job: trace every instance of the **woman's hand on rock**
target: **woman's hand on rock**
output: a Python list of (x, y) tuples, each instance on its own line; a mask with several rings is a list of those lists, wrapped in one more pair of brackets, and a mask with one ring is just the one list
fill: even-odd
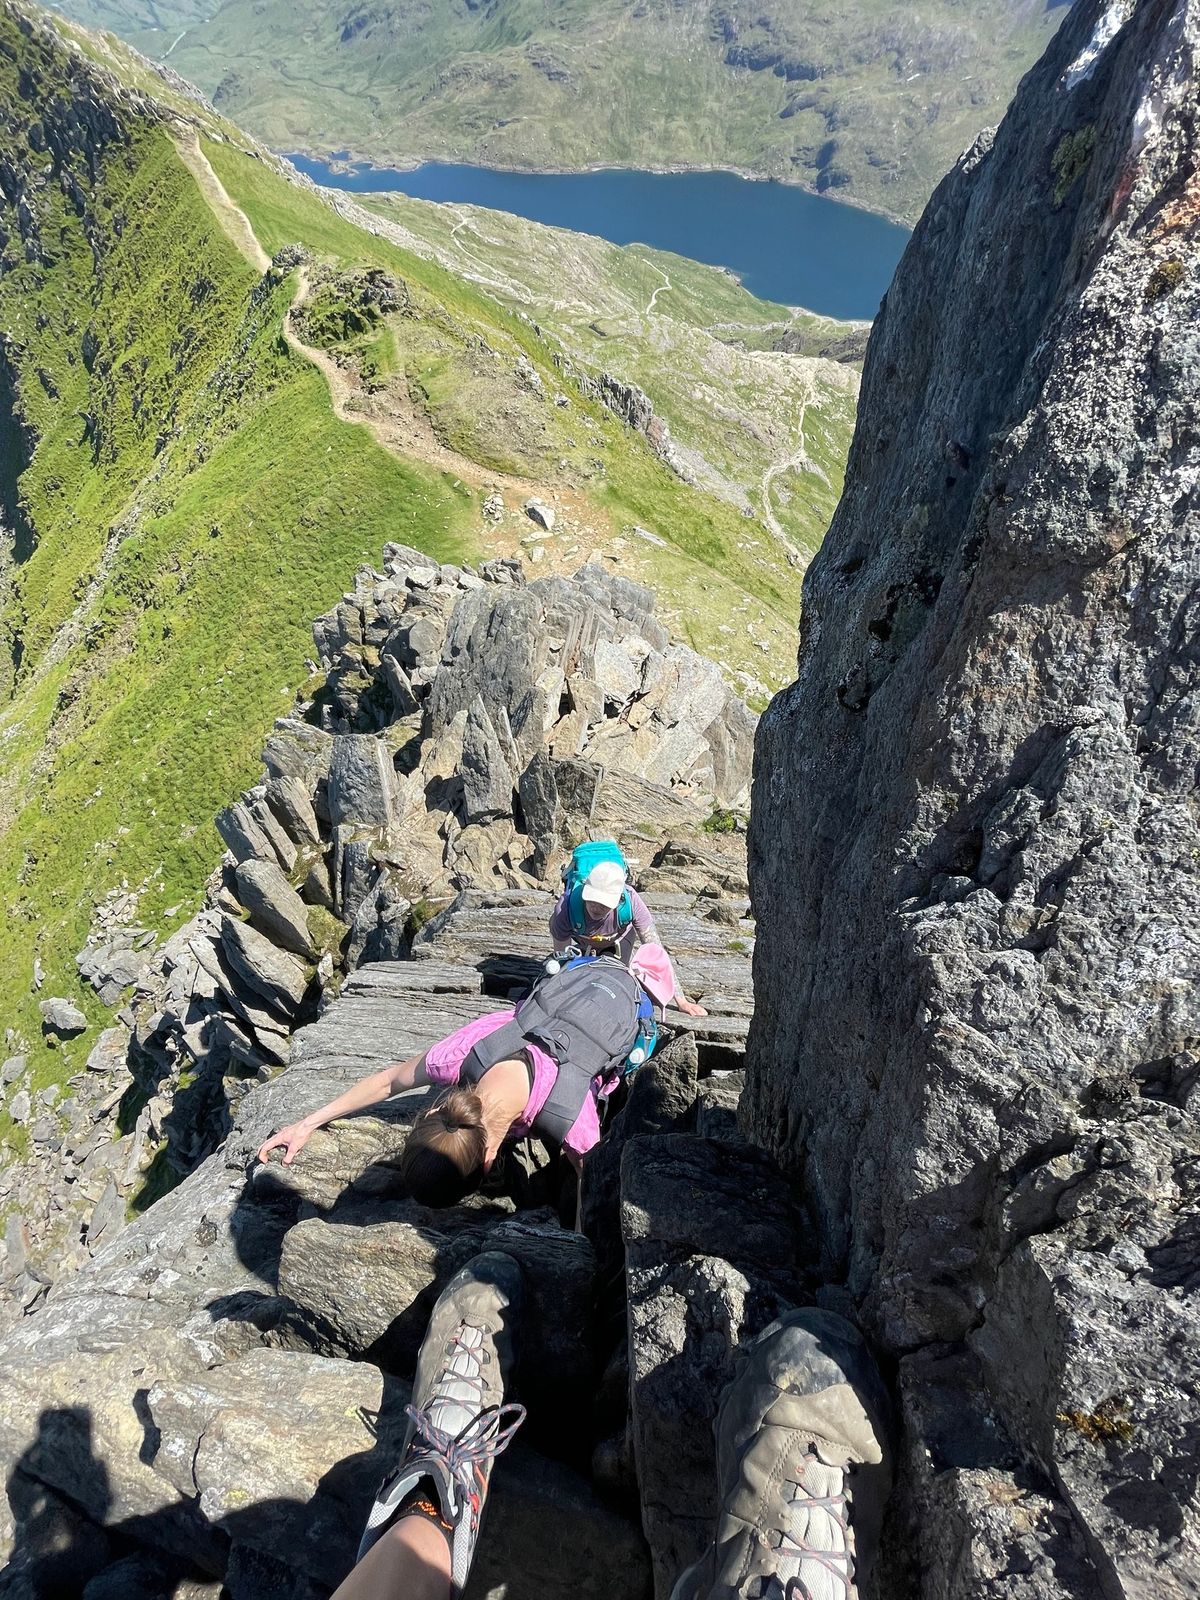
[(259, 1162), (267, 1162), (270, 1152), (277, 1147), (284, 1147), (283, 1165), (291, 1165), (296, 1155), (304, 1146), (314, 1130), (302, 1122), (280, 1129), (263, 1143), (258, 1152)]
[(707, 1009), (697, 1002), (693, 1002), (685, 998), (678, 1003), (678, 1009), (686, 1015), (693, 1017), (708, 1016)]

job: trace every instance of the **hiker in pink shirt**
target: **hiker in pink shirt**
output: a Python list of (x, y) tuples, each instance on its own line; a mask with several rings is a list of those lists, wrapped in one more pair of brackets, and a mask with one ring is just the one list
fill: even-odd
[[(600, 1137), (599, 1102), (617, 1085), (620, 1071), (590, 1070), (595, 1063), (571, 1042), (570, 1029), (558, 1031), (570, 1050), (557, 1060), (543, 1041), (524, 1035), (513, 1006), (468, 1023), (418, 1056), (368, 1076), (321, 1109), (272, 1135), (258, 1151), (263, 1162), (274, 1148), (283, 1148), (283, 1162), (290, 1165), (313, 1132), (339, 1117), (374, 1106), (394, 1094), (429, 1084), (445, 1090), (414, 1124), (399, 1163), (399, 1175), (413, 1197), (432, 1205), (452, 1205), (473, 1189), (494, 1162), (504, 1141), (536, 1132), (557, 1142), (576, 1169)], [(647, 945), (636, 951), (628, 974), (616, 963), (589, 963), (577, 981), (591, 985), (593, 1004), (611, 996), (617, 1004), (642, 990), (663, 1008), (675, 994), (675, 979), (670, 960), (659, 945)], [(636, 1030), (622, 1037), (621, 1057), (635, 1042)]]

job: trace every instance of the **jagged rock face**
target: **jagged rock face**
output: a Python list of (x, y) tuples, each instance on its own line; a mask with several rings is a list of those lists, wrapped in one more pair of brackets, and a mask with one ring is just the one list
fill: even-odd
[[(460, 1264), (482, 1247), (506, 1249), (524, 1266), (527, 1300), (517, 1380), (529, 1422), (498, 1466), (469, 1595), (517, 1600), (647, 1600), (653, 1559), (661, 1591), (701, 1539), (710, 1504), (696, 1505), (689, 1484), (710, 1497), (714, 1478), (710, 1419), (732, 1359), (723, 1329), (756, 1331), (793, 1287), (796, 1249), (783, 1181), (760, 1152), (684, 1137), (712, 1050), (741, 1051), (749, 1002), (749, 959), (682, 894), (654, 896), (684, 980), (705, 998), (710, 1016), (671, 1019), (678, 1032), (637, 1075), (602, 1182), (589, 1192), (589, 1241), (530, 1198), (541, 1171), (519, 1172), (516, 1151), (499, 1167), (496, 1186), (444, 1211), (422, 1207), (401, 1192), (394, 1162), (428, 1093), (417, 1091), (317, 1132), (290, 1167), (253, 1161), (261, 1140), (361, 1079), (496, 1007), (511, 981), (537, 970), (551, 902), (547, 894), (471, 891), (424, 929), (413, 959), (360, 967), (316, 1020), (294, 1033), (287, 1070), (252, 1085), (232, 1104), (230, 1136), (173, 1191), (104, 1245), (0, 1340), (0, 1454), (7, 1465), (8, 1510), (0, 1499), (0, 1589), (7, 1595), (77, 1594), (93, 1572), (98, 1594), (325, 1597), (348, 1571), (374, 1490), (400, 1451), (410, 1379), (433, 1301)], [(607, 1504), (598, 1490), (617, 1490), (629, 1507)], [(632, 1516), (640, 1488), (645, 1542)], [(212, 1589), (173, 1587), (181, 1575)]]
[[(1078, 5), (993, 139), (981, 137), (936, 192), (903, 260), (871, 340), (845, 497), (806, 583), (797, 681), (774, 700), (758, 734), (751, 868), (759, 937), (744, 1124), (803, 1177), (821, 1225), (827, 1277), (846, 1280), (874, 1333), (903, 1363), (926, 1594), (1016, 1594), (1012, 1552), (1022, 1550), (1027, 1594), (1183, 1595), (1200, 1579), (1197, 1531), (1196, 1052), (1200, 1031), (1200, 880), (1196, 844), (1200, 418), (1199, 138), (1196, 123), (1200, 4)], [(1031, 1494), (1021, 1529), (997, 1487), (1003, 1479)], [(958, 1351), (927, 1379), (932, 1350)]]

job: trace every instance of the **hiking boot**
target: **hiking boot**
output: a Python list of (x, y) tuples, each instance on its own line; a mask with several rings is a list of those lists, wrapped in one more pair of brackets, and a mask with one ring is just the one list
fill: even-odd
[(779, 1318), (749, 1346), (746, 1361), (724, 1393), (716, 1421), (719, 1511), (713, 1544), (704, 1557), (677, 1580), (671, 1600), (859, 1600), (860, 1573), (869, 1572), (891, 1477), (886, 1432), (887, 1401), (882, 1382), (863, 1340), (850, 1323), (831, 1313), (808, 1307)]
[(408, 1415), (410, 1419), (398, 1468), (383, 1482), (369, 1516), (357, 1555), (360, 1561), (391, 1525), (415, 1490), (440, 1508), (451, 1549), (451, 1594), (457, 1600), (467, 1580), (494, 1460), (507, 1446), (526, 1413), (522, 1406), (504, 1404), (504, 1391), (514, 1362), (514, 1329), (521, 1312), (524, 1285), (520, 1267), (511, 1256), (495, 1250), (475, 1257), (448, 1284), (435, 1306), (419, 1356)]

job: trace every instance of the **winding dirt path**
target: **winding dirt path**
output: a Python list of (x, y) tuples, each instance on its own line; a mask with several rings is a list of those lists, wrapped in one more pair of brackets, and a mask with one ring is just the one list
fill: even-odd
[[(306, 342), (299, 331), (298, 318), (312, 291), (307, 269), (302, 262), (297, 271), (295, 292), (281, 328), (285, 341), (296, 354), (316, 367), (325, 379), (335, 415), (343, 422), (364, 426), (384, 449), (418, 459), (477, 487), (498, 487), (519, 495), (549, 494), (549, 489), (530, 480), (484, 468), (440, 442), (427, 416), (410, 399), (401, 379), (372, 395), (352, 372), (345, 368), (327, 351)], [(226, 234), (256, 270), (265, 273), (272, 261), (261, 245), (245, 212), (232, 200), (202, 150), (195, 129), (177, 142), (181, 155)]]
[(648, 315), (654, 312), (659, 295), (672, 289), (671, 281), (668, 274), (654, 263), (646, 261), (645, 264), (652, 267), (655, 271), (659, 272), (663, 279), (663, 284), (655, 288), (643, 314)]
[(786, 550), (789, 563), (794, 566), (806, 566), (809, 558), (789, 538), (776, 517), (771, 502), (771, 486), (774, 478), (789, 471), (802, 471), (811, 472), (815, 470), (807, 455), (804, 431), (807, 408), (814, 395), (810, 382), (801, 401), (797, 425), (799, 444), (797, 450), (789, 456), (774, 463), (765, 470), (761, 482), (761, 489), (763, 505), (763, 518), (772, 533)]

